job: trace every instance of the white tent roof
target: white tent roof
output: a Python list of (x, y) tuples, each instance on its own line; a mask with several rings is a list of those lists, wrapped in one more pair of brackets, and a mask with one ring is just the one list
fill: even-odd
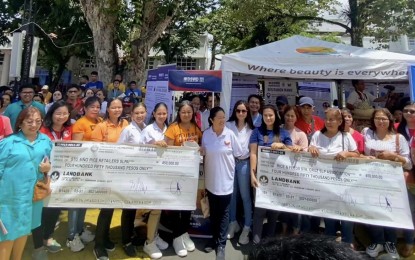
[(229, 111), (229, 104), (224, 104), (230, 102), (230, 94), (232, 82), (232, 72), (275, 77), (307, 79), (332, 80), (341, 79), (384, 80), (408, 80), (408, 66), (415, 63), (415, 56), (384, 51), (379, 51), (324, 41), (317, 39), (300, 36), (294, 36), (289, 38), (232, 54), (224, 55), (222, 58), (221, 68), (223, 72), (223, 90), (224, 97), (221, 104), (225, 109), (225, 111)]

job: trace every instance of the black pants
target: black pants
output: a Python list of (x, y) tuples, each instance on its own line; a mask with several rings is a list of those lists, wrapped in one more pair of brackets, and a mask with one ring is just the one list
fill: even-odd
[(172, 211), (171, 214), (171, 220), (173, 224), (173, 237), (175, 238), (180, 236), (187, 232), (189, 228), (190, 224), (191, 211)]
[(113, 214), (114, 210), (115, 209), (101, 209), (98, 217), (96, 229), (95, 244), (95, 248), (101, 248), (101, 249), (105, 248), (105, 242), (109, 241), (109, 232)]
[(134, 233), (134, 222), (136, 214), (136, 209), (124, 209), (122, 210), (121, 221), (121, 228), (122, 244), (125, 245), (131, 242), (132, 241), (132, 237)]
[(54, 232), (56, 224), (58, 220), (61, 210), (61, 208), (54, 208), (44, 207), (42, 210), (41, 222), (40, 226), (32, 230), (32, 237), (34, 246), (34, 250), (43, 246), (43, 240), (45, 240), (49, 239)]
[(212, 235), (217, 247), (225, 247), (227, 238), (227, 231), (229, 223), (229, 215), (230, 203), (232, 194), (226, 195), (216, 195), (207, 190), (208, 197), (210, 210), (210, 215), (211, 227)]

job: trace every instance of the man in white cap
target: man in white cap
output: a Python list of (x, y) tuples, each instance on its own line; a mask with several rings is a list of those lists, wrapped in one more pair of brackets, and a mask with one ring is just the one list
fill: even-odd
[(295, 126), (301, 130), (306, 133), (307, 137), (310, 142), (311, 137), (316, 131), (321, 130), (324, 126), (324, 120), (317, 116), (313, 115), (314, 109), (314, 104), (313, 100), (309, 97), (301, 97), (299, 100), (298, 105), (300, 116), (300, 118), (296, 121)]
[(44, 85), (41, 89), (41, 93), (44, 97), (44, 103), (46, 104), (50, 103), (50, 101), (52, 97), (52, 93), (50, 92), (49, 91), (49, 87), (48, 85)]

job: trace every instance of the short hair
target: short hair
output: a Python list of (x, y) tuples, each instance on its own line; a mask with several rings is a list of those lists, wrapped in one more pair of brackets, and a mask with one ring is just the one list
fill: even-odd
[(120, 80), (116, 79), (115, 80), (114, 78), (113, 83), (117, 82), (120, 83)]
[[(337, 120), (341, 120), (342, 121), (340, 125), (338, 127), (338, 131), (343, 132), (344, 132), (345, 128), (345, 121), (342, 113), (340, 109), (336, 108), (329, 108), (325, 110), (325, 112), (326, 118), (328, 113), (335, 113), (335, 116)], [(324, 125), (325, 126), (321, 129), (321, 133), (325, 133), (327, 130), (326, 126)]]
[(301, 259), (320, 260), (351, 260), (349, 259), (358, 260), (369, 260), (371, 258), (363, 253), (355, 251), (352, 249), (349, 243), (337, 242), (333, 237), (314, 234), (301, 234), (303, 235), (279, 238), (275, 238), (264, 240), (253, 248), (249, 255), (249, 260), (272, 260), (276, 259), (293, 260)]
[(33, 106), (29, 106), (21, 111), (18, 115), (14, 128), (14, 132), (16, 133), (20, 130), (20, 126), (24, 120), (37, 113), (42, 117), (42, 114), (39, 109)]
[(136, 81), (130, 81), (128, 85), (131, 86), (133, 84), (137, 85)]
[(85, 100), (84, 105), (85, 109), (86, 108), (97, 102), (98, 102), (101, 108), (101, 103), (100, 99), (96, 96), (92, 96), (90, 97), (89, 97)]
[(26, 84), (24, 85), (23, 85), (19, 87), (19, 91), (18, 92), (20, 93), (24, 90), (22, 89), (27, 89), (29, 88), (33, 90), (34, 92), (35, 90), (36, 89), (34, 85), (30, 84)]
[(380, 112), (384, 113), (387, 117), (389, 119), (388, 132), (393, 134), (396, 133), (394, 126), (394, 118), (393, 116), (387, 108), (378, 108), (376, 109), (375, 109), (371, 116), (369, 129), (370, 129), (375, 132), (376, 130), (375, 120), (374, 119), (376, 114)]
[(88, 81), (89, 81), (89, 77), (86, 75), (82, 75), (81, 78), (83, 78), (87, 80)]
[(98, 76), (98, 72), (97, 71), (93, 71), (89, 74), (93, 75)]
[(78, 91), (81, 90), (80, 86), (76, 84), (67, 84), (65, 90), (66, 88), (66, 93), (69, 89), (73, 88), (76, 88)]
[(224, 109), (219, 106), (215, 107), (210, 110), (209, 118), (208, 116), (208, 121), (210, 128), (213, 124), (213, 120), (216, 116), (218, 112), (222, 112), (225, 113)]

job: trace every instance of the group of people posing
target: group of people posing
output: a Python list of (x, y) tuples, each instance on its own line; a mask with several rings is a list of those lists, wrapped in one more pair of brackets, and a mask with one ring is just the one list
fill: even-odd
[[(256, 207), (250, 191), (260, 186), (256, 171), (258, 146), (265, 146), (274, 149), (287, 149), (297, 152), (309, 152), (316, 157), (323, 155), (330, 156), (335, 160), (343, 160), (350, 157), (388, 160), (401, 163), (403, 168), (409, 171), (412, 167), (410, 143), (415, 150), (415, 142), (409, 142), (415, 132), (415, 103), (404, 104), (402, 122), (394, 127), (393, 117), (387, 109), (376, 109), (371, 118), (371, 125), (360, 133), (352, 128), (353, 120), (352, 114), (348, 109), (327, 108), (324, 120), (313, 115), (314, 103), (310, 97), (301, 97), (296, 105), (289, 105), (286, 98), (277, 98), (277, 106), (263, 104), (261, 95), (252, 95), (236, 102), (227, 121), (224, 109), (219, 106), (212, 106), (208, 111), (208, 116), (197, 119), (197, 108), (189, 101), (180, 102), (174, 122), (168, 123), (168, 106), (163, 103), (156, 104), (153, 111), (147, 111), (145, 104), (137, 102), (129, 108), (129, 117), (125, 117), (126, 109), (122, 100), (115, 97), (107, 100), (105, 114), (102, 113), (102, 99), (94, 95), (80, 101), (78, 85), (70, 85), (67, 90), (67, 100), (54, 101), (45, 114), (44, 107), (30, 99), (34, 93), (33, 86), (23, 86), (19, 89), (20, 101), (12, 104), (5, 111), (6, 119), (1, 121), (10, 124), (14, 132), (5, 132), (0, 147), (0, 259), (21, 259), (28, 235), (32, 233), (34, 246), (33, 259), (47, 259), (47, 251), (56, 252), (61, 251), (61, 245), (52, 237), (61, 209), (44, 207), (42, 201), (32, 202), (33, 192), (36, 181), (44, 179), (51, 166), (49, 160), (53, 141), (60, 140), (90, 141), (126, 144), (150, 144), (162, 147), (171, 146), (182, 146), (187, 142), (197, 143), (204, 158), (205, 185), (210, 207), (211, 237), (205, 247), (206, 252), (216, 251), (216, 259), (225, 260), (226, 239), (231, 239), (241, 230), (237, 241), (242, 245), (250, 243), (259, 244), (264, 237), (275, 237), (278, 219), (283, 223), (283, 233), (287, 235), (311, 232), (320, 225), (320, 220), (309, 216), (274, 211)], [(86, 208), (70, 208), (68, 214), (68, 232), (66, 244), (73, 252), (81, 251), (86, 244), (95, 240), (94, 253), (96, 259), (103, 260), (109, 259), (109, 252), (115, 249), (115, 244), (110, 238), (110, 225), (114, 209), (101, 209), (97, 221), (95, 235), (84, 226)], [(173, 238), (172, 245), (176, 254), (183, 257), (195, 249), (195, 245), (187, 232), (190, 224), (191, 211), (169, 211), (169, 218), (174, 225), (172, 229)], [(372, 243), (365, 250), (372, 258), (384, 251), (393, 258), (399, 258), (396, 246), (396, 229), (377, 226), (368, 226)], [(155, 260), (162, 257), (162, 252), (170, 245), (157, 234), (161, 210), (148, 210), (147, 237), (142, 250)], [(123, 208), (121, 219), (122, 245), (126, 254), (132, 258), (137, 254), (134, 242), (134, 222), (136, 210)], [(341, 241), (353, 247), (353, 222), (324, 218), (325, 233), (335, 238), (339, 225), (341, 230)], [(405, 230), (406, 245), (401, 255), (412, 254), (414, 235), (413, 230)], [(413, 193), (408, 192), (412, 213), (414, 209)], [(209, 126), (202, 132), (200, 120), (206, 120)], [(237, 211), (240, 199), (242, 203), (242, 213)], [(146, 123), (147, 113), (151, 113), (151, 121)], [(267, 228), (263, 231), (264, 219), (267, 219)]]

